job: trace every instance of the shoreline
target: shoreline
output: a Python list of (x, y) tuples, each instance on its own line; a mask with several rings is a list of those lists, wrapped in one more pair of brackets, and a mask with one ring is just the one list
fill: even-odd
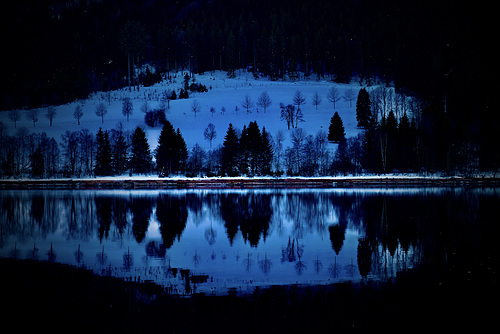
[(169, 178), (147, 177), (122, 177), (82, 178), (52, 179), (0, 179), (0, 189), (72, 189), (76, 190), (93, 189), (204, 189), (299, 189), (360, 188), (385, 187), (393, 188), (404, 187), (426, 187), (430, 186), (445, 187), (463, 186), (488, 187), (500, 187), (500, 178), (470, 177), (441, 177), (380, 175), (376, 176), (326, 177), (282, 177), (278, 178), (270, 177), (240, 177), (184, 178), (175, 177)]

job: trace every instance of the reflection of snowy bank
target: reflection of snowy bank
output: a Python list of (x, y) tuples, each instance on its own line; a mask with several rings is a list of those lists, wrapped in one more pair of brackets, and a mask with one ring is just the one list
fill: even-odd
[(134, 189), (242, 189), (282, 189), (319, 188), (323, 189), (334, 188), (352, 188), (361, 187), (365, 188), (380, 187), (403, 188), (406, 192), (406, 188), (425, 187), (444, 187), (469, 185), (476, 186), (500, 186), (500, 179), (496, 178), (452, 177), (405, 175), (374, 175), (368, 176), (298, 177), (198, 177), (191, 178), (181, 177), (162, 178), (151, 176), (137, 176), (127, 177), (123, 176), (90, 178), (60, 179), (0, 179), (0, 189), (117, 189), (129, 190)]

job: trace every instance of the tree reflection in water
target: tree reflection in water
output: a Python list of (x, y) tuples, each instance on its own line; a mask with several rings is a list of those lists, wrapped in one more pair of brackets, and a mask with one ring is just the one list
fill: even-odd
[[(222, 283), (237, 286), (258, 282), (330, 282), (338, 280), (383, 279), (394, 277), (398, 272), (413, 268), (424, 262), (448, 264), (453, 254), (484, 246), (485, 235), (481, 229), (495, 210), (500, 196), (494, 191), (486, 189), (423, 189), (404, 190), (272, 190), (134, 191), (0, 191), (0, 256), (66, 262), (77, 266), (122, 267), (131, 275), (143, 276), (155, 271), (155, 277), (161, 277), (161, 284), (172, 286), (180, 277), (171, 273), (183, 269), (182, 287), (193, 289), (190, 276), (200, 274), (214, 275), (207, 283), (197, 283), (197, 290), (206, 285), (216, 290)], [(144, 260), (147, 270), (134, 264), (134, 256)], [(96, 257), (82, 260), (88, 252)]]

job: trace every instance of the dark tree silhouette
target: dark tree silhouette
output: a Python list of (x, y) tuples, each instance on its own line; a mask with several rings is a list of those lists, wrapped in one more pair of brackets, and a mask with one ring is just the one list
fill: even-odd
[(101, 243), (103, 240), (108, 238), (111, 225), (112, 221), (112, 198), (108, 197), (95, 197), (95, 203), (96, 213), (98, 225), (98, 236)]
[(138, 126), (132, 135), (131, 150), (132, 155), (130, 159), (130, 163), (131, 171), (135, 173), (147, 173), (151, 171), (151, 154), (149, 144), (147, 140), (146, 135), (143, 129)]
[(371, 104), (369, 95), (365, 88), (361, 88), (358, 94), (356, 105), (356, 119), (358, 123), (358, 127), (362, 128), (366, 128), (369, 124), (371, 119)]
[(160, 176), (167, 176), (184, 170), (188, 154), (186, 144), (178, 128), (177, 132), (176, 132), (170, 122), (166, 121), (161, 132), (158, 142), (158, 146), (156, 150), (156, 156), (157, 168)]
[(223, 175), (231, 176), (235, 176), (239, 174), (238, 166), (239, 164), (239, 139), (234, 128), (230, 123), (224, 139), (222, 150), (221, 167), (221, 171)]
[(164, 244), (167, 249), (171, 247), (175, 241), (176, 237), (179, 241), (181, 235), (185, 228), (188, 214), (186, 202), (186, 197), (180, 197), (164, 194), (160, 194), (157, 199), (156, 216), (160, 226), (160, 231)]
[(338, 112), (335, 112), (330, 121), (328, 136), (328, 141), (332, 141), (337, 143), (345, 139), (345, 133), (344, 126), (342, 120), (339, 115)]
[(96, 136), (97, 151), (96, 152), (96, 160), (94, 170), (95, 175), (99, 176), (103, 176), (112, 175), (112, 153), (109, 135), (108, 131), (104, 131), (100, 128)]
[(130, 208), (132, 215), (132, 232), (136, 241), (139, 243), (143, 241), (146, 235), (153, 209), (153, 201), (148, 198), (137, 197), (133, 197), (130, 204)]
[(330, 238), (331, 243), (336, 255), (339, 255), (340, 251), (342, 248), (345, 238), (345, 227), (339, 224), (335, 225), (333, 225), (328, 227)]
[(372, 261), (371, 257), (373, 252), (369, 239), (360, 239), (358, 246), (357, 258), (358, 266), (360, 273), (362, 277), (367, 277), (371, 270)]

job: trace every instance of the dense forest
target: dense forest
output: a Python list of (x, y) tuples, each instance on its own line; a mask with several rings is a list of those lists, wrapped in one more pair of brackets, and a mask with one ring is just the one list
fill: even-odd
[(326, 78), (338, 82), (348, 82), (355, 76), (368, 85), (375, 79), (394, 84), (397, 90), (418, 96), (425, 104), (422, 115), (423, 150), (430, 149), (428, 160), (439, 159), (435, 169), (450, 169), (452, 150), (472, 150), (479, 158), (481, 170), (496, 170), (500, 165), (500, 153), (495, 141), (500, 122), (497, 110), (498, 68), (495, 64), (492, 39), (494, 22), (491, 11), (452, 1), (345, 0), (331, 1), (215, 0), (144, 1), (68, 0), (25, 1), (15, 1), (0, 14), (2, 25), (1, 39), (6, 48), (0, 61), (3, 76), (0, 103), (1, 110), (59, 104), (83, 97), (94, 91), (106, 91), (129, 85), (149, 85), (169, 75), (169, 71), (182, 69), (197, 73), (214, 70), (225, 70), (231, 77), (239, 67), (252, 71), (255, 76), (267, 76), (274, 80), (293, 79), (300, 72), (312, 78)]

